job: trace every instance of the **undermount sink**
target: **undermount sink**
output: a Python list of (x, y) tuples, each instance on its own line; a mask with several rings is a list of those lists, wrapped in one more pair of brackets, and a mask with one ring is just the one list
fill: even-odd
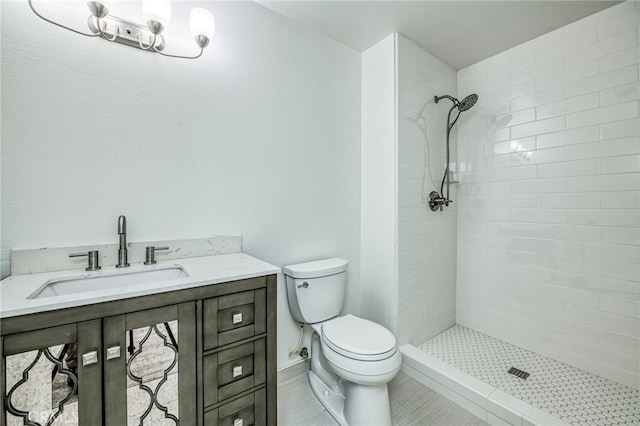
[(29, 299), (36, 299), (81, 293), (109, 289), (120, 289), (128, 287), (189, 277), (187, 271), (180, 265), (172, 265), (164, 267), (156, 267), (152, 269), (138, 269), (91, 273), (76, 276), (50, 280), (46, 282), (32, 294), (27, 297)]

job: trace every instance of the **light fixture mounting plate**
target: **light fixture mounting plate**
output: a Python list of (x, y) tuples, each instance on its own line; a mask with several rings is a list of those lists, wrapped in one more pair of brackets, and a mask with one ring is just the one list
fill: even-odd
[[(135, 47), (140, 48), (139, 39), (147, 47), (154, 39), (154, 35), (147, 26), (121, 18), (112, 15), (108, 15), (103, 18), (98, 19), (91, 14), (88, 19), (88, 25), (91, 31), (96, 34), (101, 33), (97, 25), (100, 25), (104, 34), (113, 41)], [(162, 51), (165, 46), (163, 35), (156, 35), (155, 50)]]

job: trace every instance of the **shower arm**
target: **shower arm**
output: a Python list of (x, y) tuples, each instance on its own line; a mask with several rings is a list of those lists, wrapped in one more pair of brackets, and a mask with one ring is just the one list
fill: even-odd
[(438, 103), (441, 99), (446, 98), (450, 100), (453, 104), (454, 107), (457, 107), (459, 103), (459, 101), (455, 98), (449, 95), (443, 95), (441, 96), (436, 96), (434, 97), (435, 103)]

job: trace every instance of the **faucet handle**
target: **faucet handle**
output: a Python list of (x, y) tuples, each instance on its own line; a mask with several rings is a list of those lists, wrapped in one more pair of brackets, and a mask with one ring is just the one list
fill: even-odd
[(84, 269), (87, 271), (93, 271), (102, 269), (99, 263), (99, 254), (98, 250), (91, 250), (86, 253), (75, 253), (69, 254), (69, 257), (79, 257), (88, 256), (88, 266)]
[(158, 247), (152, 246), (147, 246), (146, 249), (146, 259), (144, 263), (146, 265), (156, 264), (157, 263), (155, 259), (155, 251), (164, 250), (169, 250), (169, 246)]

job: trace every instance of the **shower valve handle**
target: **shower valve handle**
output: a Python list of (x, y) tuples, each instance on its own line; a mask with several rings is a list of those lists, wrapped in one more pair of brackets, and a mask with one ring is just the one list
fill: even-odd
[(436, 191), (432, 191), (429, 195), (428, 201), (428, 205), (431, 211), (443, 211), (443, 206), (449, 206), (450, 203), (453, 203), (453, 201), (447, 198), (443, 197)]

